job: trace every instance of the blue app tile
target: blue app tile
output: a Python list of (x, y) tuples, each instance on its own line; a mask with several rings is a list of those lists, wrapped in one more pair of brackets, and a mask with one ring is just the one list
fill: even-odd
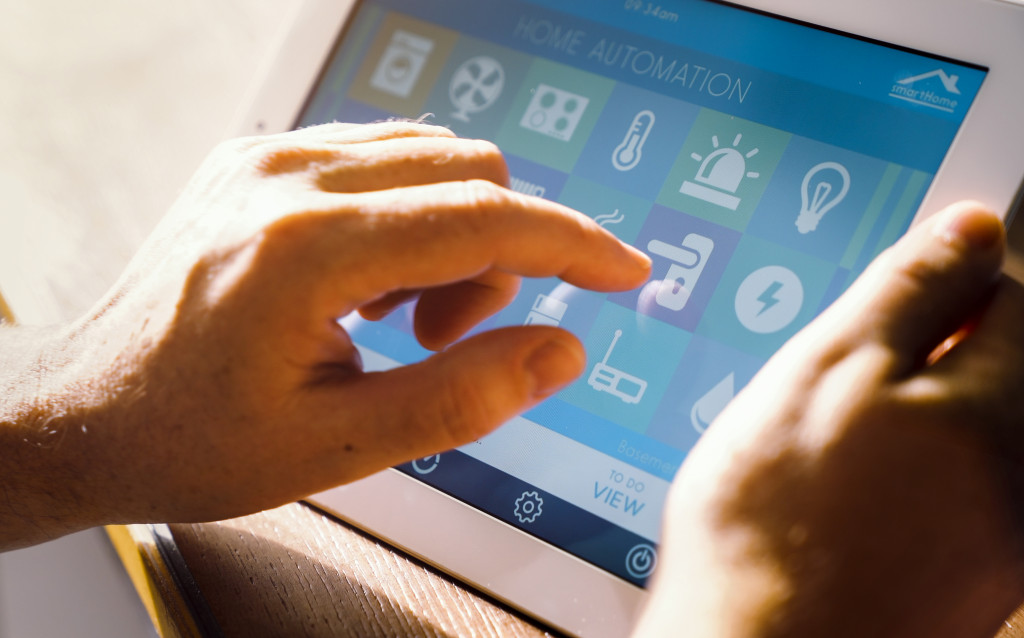
[(666, 389), (677, 364), (691, 337), (689, 333), (652, 319), (638, 315), (618, 305), (604, 303), (584, 341), (588, 359), (587, 367), (583, 376), (560, 395), (561, 399), (613, 422), (640, 433), (645, 431)]
[(505, 159), (510, 175), (510, 188), (515, 191), (548, 199), (553, 201), (558, 199), (568, 177), (565, 173), (551, 169), (518, 156), (506, 153)]
[(695, 329), (739, 241), (739, 233), (699, 218), (692, 217), (655, 204), (637, 238), (635, 245), (649, 255), (653, 261), (651, 281), (640, 289), (611, 295), (609, 300), (624, 307), (690, 331)]
[(656, 198), (700, 110), (694, 105), (624, 84), (618, 84), (613, 91), (575, 168), (574, 173), (652, 201)]
[(888, 165), (883, 161), (803, 138), (794, 137), (787, 148), (747, 228), (747, 232), (797, 250), (838, 264), (865, 217), (872, 210), (870, 205)]
[(715, 418), (741, 389), (750, 381), (763, 364), (763, 360), (746, 354), (717, 342), (694, 335), (682, 359), (648, 430), (647, 435), (683, 451), (688, 452)]

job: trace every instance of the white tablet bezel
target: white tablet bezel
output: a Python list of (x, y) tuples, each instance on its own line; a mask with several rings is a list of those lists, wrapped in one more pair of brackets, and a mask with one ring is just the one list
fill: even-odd
[[(392, 469), (366, 479), (310, 498), (325, 509), (565, 632), (590, 636), (619, 636), (627, 634), (644, 600), (644, 591)], [(1020, 195), (1024, 166), (1024, 117), (1017, 115), (1024, 106), (1024, 7), (1009, 0), (859, 0), (855, 2), (823, 2), (819, 0), (736, 0), (733, 4), (903, 47), (987, 67), (988, 74), (954, 142), (928, 190), (916, 220), (920, 220), (949, 203), (963, 199), (976, 199), (1004, 215), (1013, 209)], [(263, 79), (237, 129), (242, 135), (282, 132), (292, 127), (333, 48), (337, 37), (356, 0), (307, 0), (263, 75)]]

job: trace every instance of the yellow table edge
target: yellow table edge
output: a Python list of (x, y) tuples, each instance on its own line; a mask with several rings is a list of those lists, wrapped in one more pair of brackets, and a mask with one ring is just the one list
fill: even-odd
[(2, 294), (0, 294), (0, 322), (4, 322), (13, 323), (14, 319), (13, 313), (8, 306), (4, 300)]
[(104, 528), (155, 627), (163, 638), (198, 638), (202, 636), (185, 599), (159, 549), (151, 527), (147, 525), (117, 525)]

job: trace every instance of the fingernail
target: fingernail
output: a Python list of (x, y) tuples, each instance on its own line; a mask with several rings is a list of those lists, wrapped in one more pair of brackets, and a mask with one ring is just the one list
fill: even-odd
[(627, 247), (631, 252), (634, 259), (639, 266), (643, 269), (650, 271), (652, 264), (651, 258), (645, 253), (637, 248), (627, 245)]
[(551, 339), (538, 346), (525, 361), (525, 367), (534, 380), (533, 394), (535, 398), (543, 398), (555, 393), (576, 379), (583, 371), (585, 360), (581, 347), (576, 343), (561, 339)]
[(1002, 222), (996, 215), (988, 211), (974, 208), (967, 211), (960, 211), (947, 215), (947, 219), (941, 221), (934, 232), (948, 243), (964, 242), (969, 247), (976, 250), (989, 250), (1001, 242), (1004, 234)]

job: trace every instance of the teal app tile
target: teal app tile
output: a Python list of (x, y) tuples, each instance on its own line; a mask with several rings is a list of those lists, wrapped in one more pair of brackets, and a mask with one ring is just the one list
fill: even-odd
[(697, 329), (697, 333), (719, 341), (755, 356), (767, 359), (787, 340), (815, 316), (836, 272), (836, 266), (817, 258), (747, 235), (742, 238), (726, 271)]
[(754, 212), (791, 137), (788, 133), (704, 108), (699, 114), (661, 190), (657, 203), (739, 231), (744, 230)]
[(642, 433), (646, 430), (665, 391), (679, 359), (685, 350), (692, 335), (654, 319), (636, 314), (618, 305), (605, 303), (602, 307), (584, 342), (587, 352), (588, 364), (583, 376), (560, 395), (562, 399), (592, 413), (630, 429)]
[(464, 36), (458, 40), (435, 86), (424, 107), (425, 111), (432, 114), (430, 122), (448, 127), (461, 137), (488, 139), (493, 140), (526, 76), (531, 60), (529, 56), (470, 37)]
[(633, 244), (647, 216), (652, 204), (650, 202), (594, 182), (577, 177), (571, 176), (565, 186), (559, 199), (560, 203), (580, 211), (594, 219), (597, 223), (626, 243)]
[(539, 163), (567, 172), (571, 172), (615, 83), (605, 78), (537, 58), (531, 67), (498, 134), (497, 143), (503, 149)]

